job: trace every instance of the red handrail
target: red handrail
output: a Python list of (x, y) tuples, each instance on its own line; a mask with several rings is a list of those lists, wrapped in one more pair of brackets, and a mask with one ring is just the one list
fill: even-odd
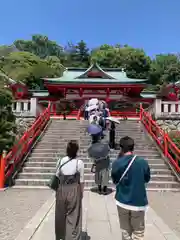
[(32, 145), (37, 138), (43, 130), (50, 118), (50, 106), (51, 108), (50, 102), (48, 106), (40, 115), (35, 121), (31, 127), (27, 130), (18, 142), (14, 145), (12, 149), (7, 155), (5, 158), (5, 170), (4, 168), (5, 180), (6, 180), (12, 175), (14, 171), (16, 166), (20, 163), (23, 158), (30, 149)]
[(79, 120), (80, 120), (81, 116), (81, 109), (79, 109), (77, 115), (76, 119)]
[(125, 112), (114, 110), (111, 111), (111, 116), (118, 117), (134, 117), (139, 118), (140, 114), (140, 112), (134, 112), (136, 111), (132, 112), (134, 111), (130, 112), (126, 112), (125, 110)]
[(157, 143), (161, 149), (163, 153), (170, 161), (170, 162), (175, 168), (178, 173), (180, 173), (180, 150), (170, 138), (168, 134), (163, 131), (152, 118), (150, 114), (143, 109), (142, 105), (141, 104), (140, 111), (140, 119), (149, 133)]

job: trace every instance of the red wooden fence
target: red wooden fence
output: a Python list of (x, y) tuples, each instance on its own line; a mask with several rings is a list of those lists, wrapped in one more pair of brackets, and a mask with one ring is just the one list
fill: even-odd
[(140, 113), (138, 112), (133, 111), (135, 112), (122, 112), (113, 110), (112, 112), (111, 110), (111, 116), (113, 117), (126, 118), (124, 117), (129, 118), (139, 118)]
[[(6, 180), (12, 175), (14, 171), (16, 166), (20, 163), (30, 149), (37, 138), (41, 133), (48, 122), (50, 118), (50, 103), (47, 108), (45, 110), (36, 120), (33, 124), (24, 134), (18, 142), (14, 145), (12, 149), (7, 155), (4, 160), (5, 162), (5, 167), (4, 171), (1, 168), (0, 182), (1, 187), (3, 185), (2, 181), (4, 180), (2, 179)], [(3, 172), (4, 172), (4, 177), (2, 176)]]
[(141, 121), (144, 125), (148, 132), (156, 142), (158, 144), (165, 156), (166, 157), (168, 158), (170, 162), (174, 167), (179, 174), (180, 172), (180, 150), (170, 138), (167, 133), (164, 132), (157, 124), (152, 118), (150, 114), (143, 109), (141, 105), (140, 112), (140, 119)]

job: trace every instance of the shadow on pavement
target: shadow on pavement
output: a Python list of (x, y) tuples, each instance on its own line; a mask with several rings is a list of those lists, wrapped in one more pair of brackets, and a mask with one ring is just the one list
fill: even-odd
[(81, 240), (90, 240), (91, 239), (90, 236), (86, 233), (88, 232), (82, 232), (82, 236)]
[[(91, 192), (99, 194), (98, 189), (97, 187), (94, 187), (90, 189)], [(108, 195), (112, 193), (114, 191), (110, 188), (107, 188), (107, 193), (104, 195)], [(103, 194), (102, 193), (102, 195), (103, 195)]]

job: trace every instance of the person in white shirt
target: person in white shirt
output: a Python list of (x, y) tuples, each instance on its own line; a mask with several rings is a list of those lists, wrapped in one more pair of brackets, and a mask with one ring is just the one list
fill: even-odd
[(77, 154), (79, 147), (77, 141), (72, 140), (68, 143), (66, 151), (67, 156), (59, 160), (57, 164), (58, 168), (56, 174), (59, 179), (59, 186), (56, 195), (55, 219), (55, 230), (56, 240), (65, 239), (70, 239), (79, 240), (81, 236), (82, 228), (82, 201), (84, 185), (84, 165), (83, 161), (77, 158)]

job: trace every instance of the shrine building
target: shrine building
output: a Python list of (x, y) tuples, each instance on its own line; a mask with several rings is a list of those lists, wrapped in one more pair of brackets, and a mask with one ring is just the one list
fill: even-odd
[(38, 90), (34, 90), (28, 89), (26, 85), (20, 83), (12, 84), (11, 87), (12, 90), (16, 99), (26, 99), (35, 98), (37, 102), (42, 106), (47, 106), (47, 102), (50, 101), (52, 102), (52, 108), (54, 113), (56, 113), (56, 105), (62, 98), (65, 99), (73, 104), (73, 111), (78, 111), (84, 104), (88, 100), (92, 98), (96, 98), (104, 100), (108, 103), (108, 106), (111, 111), (116, 110), (124, 112), (135, 112), (139, 107), (140, 103), (143, 103), (144, 107), (148, 107), (153, 101), (155, 97), (156, 99), (156, 94), (141, 93), (148, 86), (147, 79), (136, 79), (128, 78), (124, 69), (111, 69), (113, 68), (102, 69), (97, 63), (93, 63), (88, 69), (78, 68), (70, 68), (66, 69), (61, 77), (57, 78), (43, 78), (43, 85), (44, 89)]

